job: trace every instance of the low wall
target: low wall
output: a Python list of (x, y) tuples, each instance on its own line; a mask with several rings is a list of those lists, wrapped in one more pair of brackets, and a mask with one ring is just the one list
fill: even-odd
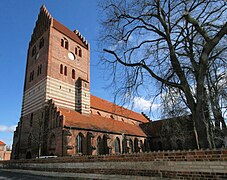
[(60, 172), (77, 173), (96, 174), (111, 175), (115, 174), (124, 176), (125, 175), (133, 177), (134, 176), (165, 178), (184, 179), (191, 179), (189, 178), (198, 179), (227, 179), (227, 148), (222, 150), (207, 150), (185, 151), (167, 151), (143, 153), (116, 155), (88, 156), (64, 157), (62, 158), (48, 159), (17, 160), (0, 162), (0, 168), (11, 169), (18, 169)]

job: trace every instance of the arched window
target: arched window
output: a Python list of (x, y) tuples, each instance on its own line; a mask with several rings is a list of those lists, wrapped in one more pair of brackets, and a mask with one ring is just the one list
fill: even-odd
[(42, 72), (42, 64), (38, 66), (37, 75), (38, 77)]
[(34, 69), (31, 73), (30, 71), (30, 83), (34, 78)]
[(103, 146), (102, 144), (103, 150), (103, 154), (109, 154), (109, 149), (107, 144), (107, 140), (108, 138), (105, 134), (103, 137), (102, 143), (103, 141)]
[(67, 67), (65, 65), (64, 70), (64, 75), (67, 76)]
[(65, 40), (65, 49), (67, 49), (68, 51), (69, 45), (69, 44), (67, 40)]
[(97, 148), (97, 153), (98, 155), (102, 154), (102, 141), (100, 135), (97, 139), (96, 145), (97, 143), (97, 147), (96, 150)]
[(69, 43), (67, 39), (66, 38), (62, 38), (64, 39), (61, 39), (61, 46), (68, 50), (69, 46)]
[(32, 50), (32, 58), (36, 53), (36, 46), (34, 46)]
[(138, 141), (138, 139), (136, 137), (134, 140), (134, 150), (136, 153), (139, 152)]
[(61, 46), (64, 47), (64, 39), (61, 39)]
[(122, 141), (122, 153), (127, 153), (128, 152), (127, 149), (128, 149), (127, 146), (127, 139), (125, 137)]
[(78, 48), (78, 53), (79, 57), (82, 57), (82, 52), (81, 48)]
[(76, 70), (72, 69), (72, 79), (75, 79), (75, 71)]
[(142, 151), (143, 153), (144, 151), (144, 145), (142, 140), (138, 141), (140, 142), (139, 145), (140, 143), (140, 147)]
[(147, 152), (148, 152), (149, 147), (148, 149), (148, 143), (146, 138), (144, 141), (144, 151)]
[(88, 132), (86, 137), (87, 143), (86, 142), (87, 145), (86, 150), (87, 148), (87, 153), (88, 155), (92, 155), (93, 148), (92, 145), (92, 138), (94, 137), (92, 133)]
[(78, 55), (78, 50), (76, 46), (75, 49), (75, 55)]
[(134, 152), (133, 143), (132, 139), (129, 139), (129, 152), (132, 153)]
[(39, 74), (43, 73), (42, 72), (42, 64), (40, 64), (40, 73)]
[(32, 81), (34, 78), (34, 69), (32, 72)]
[(79, 133), (76, 139), (76, 152), (78, 153), (82, 153), (83, 155), (83, 147), (84, 141), (84, 137), (82, 133)]
[(39, 45), (39, 49), (41, 49), (44, 45), (44, 39), (43, 36), (40, 40)]
[(61, 63), (60, 68), (60, 74), (63, 74), (63, 65)]
[(118, 137), (117, 137), (114, 142), (115, 154), (120, 154), (121, 152), (120, 145), (120, 141)]
[(31, 113), (30, 122), (30, 127), (32, 127), (33, 123), (33, 113)]
[(41, 66), (38, 66), (37, 75), (38, 77), (39, 75), (40, 69), (39, 71), (40, 67)]

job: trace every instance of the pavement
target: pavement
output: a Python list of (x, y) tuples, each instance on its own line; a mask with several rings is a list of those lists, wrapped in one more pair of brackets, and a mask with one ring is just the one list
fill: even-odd
[(52, 180), (56, 179), (67, 180), (75, 179), (80, 180), (94, 180), (101, 179), (110, 180), (108, 179), (115, 180), (123, 180), (121, 179), (128, 180), (158, 180), (162, 179), (168, 180), (165, 178), (148, 177), (142, 176), (136, 176), (120, 175), (114, 174), (108, 175), (102, 174), (82, 173), (69, 173), (55, 172), (37, 171), (31, 170), (11, 169), (0, 169), (0, 180)]

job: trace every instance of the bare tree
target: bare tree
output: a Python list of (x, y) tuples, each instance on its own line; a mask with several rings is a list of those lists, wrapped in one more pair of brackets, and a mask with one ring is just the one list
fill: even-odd
[(101, 6), (105, 13), (102, 22), (103, 31), (101, 33), (101, 41), (105, 52), (103, 58), (110, 68), (112, 66), (113, 80), (116, 82), (122, 82), (123, 92), (130, 94), (137, 91), (140, 86), (151, 83), (154, 80), (161, 84), (161, 88), (166, 87), (170, 87), (176, 89), (181, 94), (186, 106), (188, 107), (192, 115), (198, 138), (198, 148), (211, 148), (215, 146), (212, 137), (210, 115), (208, 111), (208, 104), (205, 83), (205, 79), (209, 69), (210, 61), (215, 61), (210, 55), (217, 56), (223, 51), (216, 48), (220, 43), (224, 45), (220, 49), (226, 49), (226, 43), (221, 43), (227, 32), (227, 22), (226, 24), (227, 9), (225, 1), (209, 0), (205, 1), (157, 0), (108, 0), (102, 2)]

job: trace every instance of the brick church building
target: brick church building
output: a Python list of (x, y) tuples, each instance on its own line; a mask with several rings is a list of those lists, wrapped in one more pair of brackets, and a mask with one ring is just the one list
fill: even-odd
[(139, 126), (140, 124), (150, 122), (146, 116), (121, 107), (95, 96), (90, 94), (90, 46), (83, 36), (77, 30), (71, 31), (51, 16), (45, 6), (42, 6), (34, 29), (31, 38), (28, 49), (24, 87), (22, 110), (21, 117), (15, 132), (14, 136), (12, 158), (33, 158), (39, 155), (50, 155), (63, 156), (83, 154), (93, 155), (98, 154), (108, 154), (145, 151), (147, 147), (147, 136)]
[(29, 44), (27, 55), (26, 69), (24, 85), (23, 99), (21, 117), (14, 134), (12, 153), (11, 159), (34, 158), (41, 155), (67, 156), (109, 154), (127, 153), (148, 151), (153, 149), (151, 136), (141, 127), (150, 127), (149, 124), (155, 129), (155, 127), (146, 115), (137, 113), (119, 106), (90, 94), (90, 46), (83, 36), (77, 30), (71, 31), (51, 16), (45, 6), (42, 6), (34, 29)]

